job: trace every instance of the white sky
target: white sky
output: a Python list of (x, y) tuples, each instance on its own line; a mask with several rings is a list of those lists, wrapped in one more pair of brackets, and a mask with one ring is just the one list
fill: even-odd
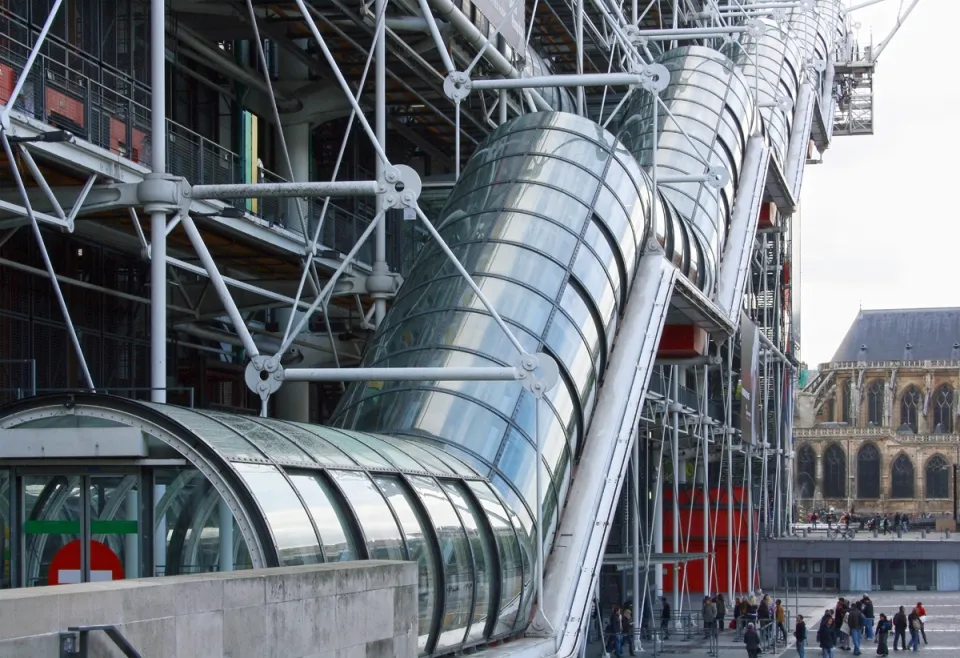
[[(801, 197), (802, 274), (801, 359), (812, 367), (831, 358), (861, 306), (866, 309), (950, 306), (960, 306), (957, 270), (960, 251), (960, 231), (955, 202), (960, 186), (960, 83), (952, 43), (956, 41), (956, 26), (960, 24), (960, 0), (921, 0), (880, 57), (874, 77), (875, 134), (871, 136), (835, 137), (821, 165), (806, 167)], [(887, 1), (852, 13), (853, 19), (860, 22), (859, 43), (880, 42), (895, 24), (900, 0)]]

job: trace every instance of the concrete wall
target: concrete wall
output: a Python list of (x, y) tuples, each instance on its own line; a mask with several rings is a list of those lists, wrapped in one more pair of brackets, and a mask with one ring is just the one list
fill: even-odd
[(840, 563), (840, 591), (848, 591), (850, 584), (850, 560), (956, 560), (960, 550), (960, 540), (941, 540), (938, 535), (933, 534), (927, 539), (908, 539), (892, 540), (874, 539), (849, 541), (818, 539), (814, 540), (790, 539), (762, 540), (759, 547), (759, 571), (761, 588), (773, 590), (777, 585), (780, 558), (797, 558), (838, 559)]
[[(246, 658), (372, 658), (415, 657), (417, 653), (417, 574), (414, 562), (365, 561), (311, 566), (8, 590), (0, 592), (0, 656), (7, 658), (39, 658), (59, 656), (59, 632), (70, 626), (115, 624), (144, 658)], [(91, 658), (121, 656), (101, 631), (91, 634)]]

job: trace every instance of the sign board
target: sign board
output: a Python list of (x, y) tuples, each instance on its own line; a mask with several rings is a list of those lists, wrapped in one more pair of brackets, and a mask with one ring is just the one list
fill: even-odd
[[(489, 37), (498, 26), (500, 27), (499, 33), (504, 39), (508, 45), (521, 55), (525, 54), (525, 0), (473, 0), (474, 5), (490, 24), (488, 30), (484, 36)], [(508, 11), (512, 14), (505, 21), (504, 19)], [(493, 45), (497, 46), (495, 40)]]
[(759, 368), (759, 350), (760, 344), (759, 329), (742, 310), (740, 323), (741, 341), (740, 364), (741, 372), (740, 411), (742, 439), (745, 444), (753, 444), (757, 442), (757, 423)]
[[(78, 583), (82, 581), (81, 552), (81, 540), (73, 540), (65, 545), (56, 553), (51, 561), (48, 572), (48, 584), (53, 585)], [(96, 540), (91, 540), (89, 544), (90, 564), (90, 582), (97, 582), (119, 580), (124, 579), (124, 568), (118, 556), (106, 545)]]

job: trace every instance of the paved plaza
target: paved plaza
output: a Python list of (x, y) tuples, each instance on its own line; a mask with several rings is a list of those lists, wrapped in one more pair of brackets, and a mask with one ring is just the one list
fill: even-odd
[[(960, 592), (927, 592), (906, 591), (902, 592), (871, 592), (877, 616), (882, 612), (891, 617), (900, 605), (904, 605), (907, 612), (920, 600), (928, 613), (926, 632), (929, 644), (925, 645), (921, 641), (920, 652), (935, 651), (937, 656), (960, 658)], [(807, 654), (808, 658), (820, 658), (820, 651), (815, 642), (816, 626), (825, 609), (834, 606), (839, 595), (803, 594), (797, 598), (791, 594), (788, 603), (788, 630), (790, 635), (788, 648), (779, 645), (776, 653), (766, 652), (762, 656), (790, 658), (797, 655), (792, 634), (793, 622), (797, 609), (808, 620), (808, 639)], [(691, 658), (708, 658), (707, 641), (699, 638), (686, 641), (665, 641), (662, 649), (654, 648), (653, 643), (645, 642), (639, 655), (648, 656), (685, 656)], [(723, 658), (747, 655), (743, 643), (735, 640), (735, 632), (726, 629), (719, 637), (719, 655)], [(596, 658), (604, 655), (600, 643), (596, 642), (589, 646), (586, 655), (590, 658)], [(876, 656), (875, 645), (870, 641), (862, 645), (862, 656)], [(851, 656), (852, 652), (837, 650), (836, 658)], [(844, 594), (849, 598), (860, 598), (862, 592)], [(900, 654), (892, 651), (892, 640), (891, 636), (891, 655)]]

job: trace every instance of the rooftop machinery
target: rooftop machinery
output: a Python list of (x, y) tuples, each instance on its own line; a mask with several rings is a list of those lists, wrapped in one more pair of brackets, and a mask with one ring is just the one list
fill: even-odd
[[(592, 602), (609, 586), (618, 600), (671, 592), (680, 611), (688, 591), (751, 591), (757, 584), (757, 537), (788, 533), (793, 506), (792, 409), (799, 336), (794, 282), (800, 253), (794, 222), (805, 164), (836, 135), (872, 132), (872, 101), (861, 83), (883, 46), (865, 53), (840, 0), (613, 2), (598, 0), (481, 1), (385, 0), (354, 6), (340, 0), (279, 2), (128, 2), (111, 7), (124, 31), (89, 34), (99, 11), (83, 2), (69, 12), (54, 0), (44, 17), (24, 3), (6, 10), (0, 135), (13, 186), (0, 193), (0, 246), (33, 235), (21, 256), (4, 251), (2, 271), (48, 277), (53, 294), (16, 291), (6, 285), (0, 359), (37, 359), (36, 310), (43, 305), (42, 327), (62, 333), (64, 345), (43, 348), (64, 358), (62, 386), (20, 381), (16, 389), (146, 390), (151, 402), (122, 412), (152, 428), (173, 424), (231, 462), (292, 468), (276, 446), (289, 441), (324, 472), (329, 445), (398, 486), (411, 517), (374, 477), (368, 491), (390, 509), (409, 559), (421, 561), (420, 648), (425, 655), (501, 643), (525, 655), (572, 655), (583, 647)], [(211, 380), (196, 377), (196, 364), (237, 375), (220, 383), (248, 387), (264, 421), (180, 409), (177, 391), (205, 392)], [(279, 531), (271, 516), (238, 524), (253, 566), (285, 564)], [(378, 543), (366, 530), (360, 500), (329, 475), (343, 532)], [(244, 478), (219, 484), (224, 494), (241, 489), (229, 514), (254, 515), (259, 492)], [(283, 485), (324, 547), (323, 526), (291, 474)], [(227, 436), (209, 432), (199, 413), (258, 446), (256, 459), (226, 449)], [(91, 246), (108, 246), (125, 264), (92, 268), (82, 260)], [(74, 415), (121, 405), (95, 396), (70, 402)], [(110, 298), (135, 309), (88, 320), (98, 301)], [(331, 429), (306, 430), (322, 406)], [(40, 413), (22, 401), (9, 415)], [(129, 346), (112, 355), (107, 340)], [(157, 428), (158, 440), (181, 445)]]

